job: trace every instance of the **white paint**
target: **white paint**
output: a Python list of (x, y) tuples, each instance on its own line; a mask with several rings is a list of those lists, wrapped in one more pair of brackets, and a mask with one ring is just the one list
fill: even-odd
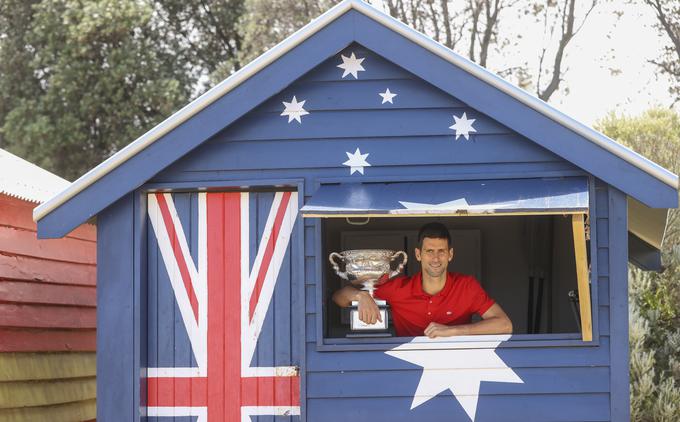
[(301, 116), (311, 114), (303, 108), (306, 100), (298, 102), (295, 95), (291, 101), (292, 102), (282, 102), (285, 108), (281, 115), (282, 116), (288, 116), (288, 123), (291, 123), (292, 120), (296, 120), (297, 122), (301, 124)]
[(358, 147), (354, 153), (346, 152), (348, 160), (343, 163), (343, 165), (350, 167), (350, 175), (355, 174), (353, 173), (358, 172), (363, 175), (364, 173), (364, 167), (371, 166), (365, 159), (371, 154), (367, 153), (363, 155)]
[(251, 422), (250, 416), (263, 415), (278, 415), (282, 416), (295, 415), (300, 415), (300, 406), (244, 406), (241, 408), (242, 422)]
[(352, 52), (350, 57), (347, 57), (341, 54), (342, 63), (336, 66), (344, 70), (341, 78), (345, 78), (349, 73), (356, 79), (358, 79), (358, 72), (365, 71), (364, 67), (360, 64), (366, 59), (364, 58), (357, 58), (354, 52)]
[(456, 135), (455, 139), (457, 140), (461, 135), (465, 137), (466, 140), (469, 140), (469, 134), (476, 131), (472, 125), (476, 119), (468, 119), (465, 112), (461, 117), (454, 116), (453, 114), (454, 124), (448, 128), (456, 131)]
[[(187, 333), (193, 348), (197, 366), (206, 368), (207, 364), (207, 328), (199, 328), (199, 323), (195, 318), (188, 294), (183, 282), (168, 233), (155, 194), (148, 194), (148, 212), (163, 260), (164, 265), (168, 274)], [(183, 259), (190, 275), (192, 287), (196, 293), (200, 320), (200, 309), (208, 304), (200, 302), (207, 299), (207, 293), (199, 294), (198, 284), (206, 277), (199, 277), (198, 272), (189, 253), (186, 237), (175, 208), (171, 194), (164, 194), (168, 206), (175, 226), (175, 232), (179, 241)]]
[(207, 413), (207, 407), (147, 407), (142, 409), (142, 416), (157, 417), (189, 416), (197, 416), (196, 422), (208, 422)]
[[(411, 410), (424, 403), (446, 390), (450, 390), (473, 422), (475, 419), (478, 399), (481, 382), (494, 382), (523, 383), (516, 373), (502, 361), (494, 351), (501, 341), (487, 343), (486, 348), (468, 349), (432, 349), (428, 350), (426, 341), (419, 337), (416, 351), (408, 346), (413, 342), (402, 344), (384, 353), (414, 364), (424, 368), (412, 402)], [(440, 343), (446, 339), (436, 340), (432, 343)]]
[(393, 93), (391, 92), (389, 88), (387, 88), (385, 92), (379, 94), (382, 98), (382, 103), (380, 104), (384, 104), (388, 102), (392, 104), (394, 104), (393, 102), (393, 98), (397, 96), (399, 94)]

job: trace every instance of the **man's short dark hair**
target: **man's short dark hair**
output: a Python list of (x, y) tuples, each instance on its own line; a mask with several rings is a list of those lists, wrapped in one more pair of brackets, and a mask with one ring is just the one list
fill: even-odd
[(423, 239), (425, 238), (446, 239), (448, 244), (449, 248), (452, 247), (451, 237), (447, 228), (444, 224), (437, 222), (432, 222), (426, 224), (422, 226), (418, 234), (418, 247), (422, 249)]

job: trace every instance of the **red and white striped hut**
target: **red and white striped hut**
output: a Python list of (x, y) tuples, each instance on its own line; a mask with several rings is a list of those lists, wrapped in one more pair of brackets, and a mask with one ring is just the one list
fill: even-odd
[(64, 238), (55, 240), (37, 240), (36, 225), (31, 218), (33, 208), (66, 187), (69, 182), (0, 148), (0, 421), (76, 421), (90, 420), (96, 417), (96, 227), (86, 223)]

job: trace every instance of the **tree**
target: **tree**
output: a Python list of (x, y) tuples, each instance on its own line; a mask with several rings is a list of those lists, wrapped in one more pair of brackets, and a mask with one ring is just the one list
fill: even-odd
[[(668, 225), (662, 251), (666, 270), (661, 273), (644, 272), (629, 265), (631, 412), (631, 421), (659, 421), (668, 422), (680, 420), (680, 312), (677, 305), (680, 301), (680, 216), (677, 208), (669, 211)], [(680, 116), (671, 110), (663, 109), (652, 109), (637, 117), (618, 116), (612, 113), (596, 125), (599, 130), (677, 174), (680, 170)]]
[[(65, 178), (76, 178), (146, 131), (186, 102), (196, 83), (196, 78), (187, 69), (188, 63), (175, 54), (177, 45), (163, 38), (153, 19), (154, 11), (147, 3), (131, 0), (49, 0), (24, 5), (18, 0), (15, 5), (7, 3), (0, 11), (3, 21), (11, 24), (0, 31), (0, 54), (6, 58), (18, 51), (16, 60), (10, 65), (3, 64), (3, 71), (0, 75), (3, 99), (10, 97), (0, 108), (0, 128), (6, 148)], [(13, 22), (17, 13), (21, 21)]]
[[(242, 67), (242, 50), (244, 43), (244, 36), (239, 25), (246, 11), (246, 0), (199, 0), (195, 1), (177, 0), (153, 0), (149, 2), (154, 11), (154, 16), (161, 38), (167, 41), (171, 41), (181, 55), (179, 64), (186, 63), (190, 64), (190, 70), (194, 72), (192, 76), (199, 79), (206, 78), (212, 83), (217, 83)], [(204, 90), (201, 85), (198, 90)]]
[(653, 9), (657, 20), (657, 29), (669, 39), (671, 45), (666, 45), (660, 58), (650, 61), (658, 67), (661, 72), (669, 76), (673, 82), (668, 91), (674, 96), (674, 104), (680, 101), (680, 3), (676, 0), (644, 0), (645, 3)]
[[(516, 55), (517, 41), (524, 35), (502, 26), (504, 17), (514, 12), (516, 21), (533, 20), (532, 25), (539, 25), (543, 27), (543, 45), (539, 53), (537, 68), (532, 71), (528, 63), (496, 70), (499, 75), (514, 78), (518, 85), (523, 88), (533, 90), (540, 99), (547, 101), (559, 89), (565, 70), (564, 63), (567, 47), (582, 27), (599, 0), (590, 0), (585, 7), (581, 8), (584, 3), (573, 0), (546, 0), (527, 2), (522, 2), (515, 0), (470, 0), (458, 3), (447, 1), (387, 0), (383, 2), (388, 13), (454, 50), (463, 51), (460, 44), (467, 44), (466, 52), (469, 59), (485, 67), (489, 67), (489, 59), (492, 54)], [(543, 84), (544, 77), (548, 79), (547, 83)]]

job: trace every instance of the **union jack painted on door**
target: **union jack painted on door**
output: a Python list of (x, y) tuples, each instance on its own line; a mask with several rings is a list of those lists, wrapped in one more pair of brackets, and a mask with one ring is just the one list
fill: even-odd
[(148, 196), (148, 215), (150, 226), (148, 241), (148, 329), (145, 407), (144, 412), (148, 420), (164, 420), (171, 418), (201, 422), (248, 421), (257, 419), (257, 415), (285, 416), (297, 420), (300, 413), (300, 379), (295, 362), (299, 355), (293, 336), (295, 321), (291, 297), (292, 264), (291, 241), (298, 208), (297, 192), (256, 193), (228, 192), (224, 193), (155, 193)]

